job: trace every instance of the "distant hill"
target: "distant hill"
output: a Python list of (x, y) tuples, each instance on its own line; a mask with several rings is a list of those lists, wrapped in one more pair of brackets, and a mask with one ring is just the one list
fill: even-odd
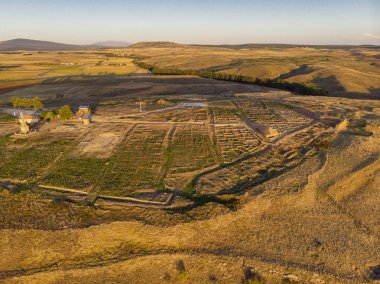
[(27, 39), (20, 38), (4, 41), (0, 41), (0, 51), (15, 51), (19, 50), (30, 51), (48, 51), (71, 50), (96, 49), (107, 48), (118, 48), (122, 47), (139, 48), (167, 48), (184, 47), (188, 46), (193, 47), (210, 47), (234, 49), (244, 49), (267, 48), (281, 48), (304, 47), (330, 49), (348, 49), (357, 48), (380, 49), (380, 46), (372, 45), (306, 45), (284, 44), (249, 44), (227, 45), (212, 45), (190, 44), (183, 44), (172, 42), (163, 41), (151, 42), (140, 42), (133, 44), (122, 41), (105, 41), (99, 42), (89, 45), (82, 45), (68, 44), (46, 41)]
[(135, 48), (157, 48), (184, 47), (188, 46), (193, 47), (208, 47), (217, 48), (240, 49), (250, 49), (273, 48), (277, 48), (281, 49), (286, 48), (305, 47), (309, 48), (332, 49), (346, 49), (361, 48), (376, 49), (380, 49), (380, 46), (374, 45), (309, 45), (287, 44), (280, 44), (272, 43), (266, 44), (254, 43), (230, 45), (228, 44), (215, 45), (199, 44), (183, 44), (172, 42), (159, 41), (155, 42), (139, 42), (131, 45), (128, 47)]
[(179, 47), (185, 46), (187, 45), (171, 42), (162, 41), (159, 41), (155, 42), (140, 42), (133, 44), (128, 47), (133, 48), (147, 48), (151, 47), (154, 48), (158, 48)]
[(58, 43), (54, 42), (26, 39), (18, 38), (20, 39), (14, 39), (0, 42), (0, 51), (14, 51), (18, 50), (33, 51), (50, 51), (67, 50), (71, 50), (90, 49), (101, 48), (101, 46), (93, 45), (78, 45)]
[(96, 46), (109, 47), (127, 47), (131, 45), (132, 44), (124, 41), (102, 41), (100, 42), (99, 42), (92, 44)]
[(247, 44), (227, 45), (229, 44), (221, 45), (210, 45), (192, 44), (189, 46), (200, 47), (216, 47), (234, 49), (253, 49), (258, 48), (256, 49), (267, 48), (292, 48), (299, 47), (327, 49), (346, 49), (361, 48), (376, 49), (380, 49), (380, 46), (376, 45), (310, 45), (288, 44), (274, 44), (276, 43), (268, 44), (258, 44), (252, 43), (254, 44)]

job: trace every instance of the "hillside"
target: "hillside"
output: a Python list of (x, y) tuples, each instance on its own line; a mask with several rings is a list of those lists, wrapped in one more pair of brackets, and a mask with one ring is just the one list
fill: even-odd
[(49, 51), (68, 50), (72, 50), (89, 49), (98, 48), (101, 46), (93, 45), (78, 45), (58, 43), (54, 42), (27, 39), (17, 38), (19, 39), (14, 39), (0, 42), (0, 51), (14, 51), (18, 50), (33, 51)]
[[(84, 127), (77, 122), (54, 121), (43, 124), (37, 133), (19, 138), (10, 136), (0, 139), (0, 245), (2, 253), (0, 260), (0, 283), (264, 283), (268, 284), (305, 283), (356, 284), (378, 279), (380, 237), (380, 174), (380, 138), (379, 134), (380, 102), (326, 97), (295, 96), (254, 86), (189, 77), (177, 77), (148, 75), (105, 78), (90, 77), (51, 81), (22, 90), (13, 91), (13, 95), (42, 95), (47, 99), (53, 91), (65, 96), (53, 100), (53, 104), (98, 102), (92, 127)], [(168, 102), (209, 102), (206, 107), (170, 107), (160, 104), (164, 100)], [(197, 192), (193, 195), (181, 195), (189, 178), (196, 177)], [(0, 124), (0, 134), (13, 133), (14, 123)], [(339, 117), (351, 118), (336, 128), (327, 120)], [(256, 131), (258, 125), (277, 130), (267, 136)], [(136, 203), (119, 200), (124, 196), (133, 196)], [(11, 177), (29, 181), (23, 184), (10, 182)], [(152, 190), (163, 179), (166, 188)], [(137, 96), (142, 98), (143, 112), (139, 111)], [(223, 163), (212, 171), (204, 166)], [(174, 193), (168, 203), (166, 195), (169, 191)], [(210, 114), (213, 118), (213, 126), (209, 122)], [(19, 167), (29, 163), (32, 167)], [(247, 95), (224, 95), (238, 93)], [(159, 162), (166, 170), (162, 172)]]
[[(107, 52), (124, 57), (132, 54), (130, 61), (140, 58), (140, 62), (155, 66), (162, 69), (169, 69), (224, 72), (228, 74), (241, 75), (264, 79), (278, 79), (293, 83), (300, 83), (313, 84), (327, 91), (332, 96), (367, 99), (380, 99), (380, 49), (376, 46), (314, 46), (304, 47), (292, 45), (271, 44), (267, 45), (254, 44), (217, 46), (188, 45), (162, 41), (158, 42), (141, 42), (133, 44), (125, 49), (127, 43), (107, 41), (88, 46), (84, 45), (72, 45), (42, 41), (16, 39), (0, 43), (0, 51), (14, 51), (18, 50), (33, 51), (81, 50), (99, 48), (107, 48)], [(16, 79), (29, 79), (36, 75), (40, 78), (55, 75), (51, 73), (41, 72), (32, 66), (27, 70), (23, 68), (30, 63), (31, 57), (12, 58), (7, 54), (2, 62), (3, 67), (2, 78), (7, 79), (12, 78), (12, 82), (3, 82), (3, 88), (11, 86), (24, 85), (23, 81), (16, 82)], [(70, 74), (83, 74), (83, 63), (78, 61), (76, 66), (70, 64)], [(100, 64), (107, 65), (103, 60), (95, 61), (90, 73), (105, 71), (110, 71), (101, 68)], [(74, 63), (70, 58), (59, 64)], [(22, 69), (20, 66), (20, 60), (26, 64)], [(52, 60), (56, 60), (53, 54), (48, 56)], [(119, 62), (114, 62), (111, 64), (124, 64)], [(119, 65), (120, 73), (124, 69)], [(109, 44), (113, 47), (104, 47)], [(28, 70), (35, 71), (31, 73)]]
[(234, 49), (247, 49), (258, 48), (256, 49), (265, 48), (275, 48), (279, 49), (284, 48), (297, 48), (295, 47), (304, 48), (308, 48), (331, 49), (346, 49), (359, 48), (380, 49), (380, 46), (374, 45), (318, 45), (309, 45), (291, 44), (261, 43), (250, 43), (246, 44), (223, 44), (219, 45), (195, 44), (191, 44), (191, 46), (210, 47), (214, 47)]
[(289, 45), (270, 45), (266, 47), (258, 45), (221, 46), (183, 45), (171, 43), (138, 43), (129, 47), (131, 54), (135, 54), (144, 58), (143, 62), (160, 68), (184, 70), (209, 70), (226, 73), (250, 76), (258, 78), (282, 79), (289, 82), (306, 83), (311, 83), (326, 90), (333, 96), (356, 98), (380, 99), (380, 50), (377, 46), (329, 46), (305, 47)]
[(181, 44), (172, 42), (162, 41), (159, 41), (155, 42), (139, 42), (131, 45), (130, 48), (170, 48), (183, 47), (181, 46), (186, 47), (186, 45)]

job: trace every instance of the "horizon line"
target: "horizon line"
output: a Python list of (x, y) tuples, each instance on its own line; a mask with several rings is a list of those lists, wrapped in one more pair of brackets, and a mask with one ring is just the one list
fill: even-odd
[(14, 40), (26, 40), (47, 42), (54, 43), (69, 45), (76, 45), (83, 46), (94, 45), (99, 42), (108, 42), (106, 41), (115, 42), (123, 42), (127, 43), (131, 45), (139, 43), (171, 43), (183, 45), (196, 46), (231, 46), (254, 45), (282, 45), (305, 46), (376, 46), (380, 47), (380, 44), (367, 43), (353, 44), (348, 44), (330, 43), (326, 44), (318, 43), (320, 44), (310, 43), (293, 43), (285, 42), (287, 43), (281, 42), (255, 42), (233, 43), (186, 43), (167, 40), (159, 40), (153, 41), (145, 40), (133, 42), (122, 40), (113, 40), (115, 39), (107, 40), (98, 40), (92, 43), (71, 43), (56, 41), (41, 39), (34, 39), (28, 38), (18, 37), (16, 38), (8, 39), (4, 40), (0, 40), (0, 44), (1, 43)]

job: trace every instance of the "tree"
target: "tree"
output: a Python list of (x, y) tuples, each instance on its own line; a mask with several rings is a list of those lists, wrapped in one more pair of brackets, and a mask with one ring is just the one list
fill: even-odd
[(14, 108), (18, 107), (19, 105), (19, 100), (20, 102), (19, 98), (15, 97), (11, 97), (10, 100)]
[(54, 112), (50, 111), (48, 111), (44, 118), (47, 122), (47, 120), (50, 121), (54, 120), (56, 118), (56, 114), (55, 116)]
[(59, 118), (62, 119), (68, 120), (69, 119), (73, 117), (74, 115), (69, 106), (67, 105), (65, 105), (59, 109)]
[(29, 108), (33, 107), (33, 101), (32, 99), (24, 98), (20, 98), (18, 99), (19, 101), (19, 106), (22, 107)]
[(33, 108), (37, 110), (39, 110), (43, 108), (44, 106), (44, 105), (41, 101), (39, 97), (34, 97), (32, 100)]
[(45, 119), (46, 116), (48, 112), (49, 111), (43, 110), (40, 115), (41, 120), (42, 119)]

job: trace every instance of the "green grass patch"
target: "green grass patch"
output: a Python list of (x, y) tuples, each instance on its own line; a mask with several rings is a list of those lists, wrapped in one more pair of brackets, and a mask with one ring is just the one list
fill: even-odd
[(82, 157), (75, 157), (73, 156), (60, 160), (54, 167), (53, 171), (49, 174), (41, 181), (42, 183), (54, 186), (59, 186), (76, 189), (84, 189), (92, 185), (96, 184), (101, 177), (101, 173), (107, 165), (108, 159), (102, 159)]
[(0, 111), (0, 122), (11, 122), (16, 120), (17, 119), (13, 116), (8, 114), (2, 113)]
[(58, 155), (72, 145), (72, 141), (66, 139), (56, 138), (52, 136), (45, 136), (37, 139), (33, 138), (19, 139), (4, 138), (0, 139), (0, 158), (2, 162), (0, 165), (0, 178), (7, 178), (30, 179), (34, 178), (53, 162)]
[(176, 131), (170, 146), (170, 154), (171, 156), (169, 166), (173, 172), (189, 172), (208, 167), (217, 163), (217, 159), (212, 141), (211, 140), (206, 126), (194, 125), (190, 125), (188, 126), (184, 126), (178, 127)]
[(164, 156), (162, 145), (167, 129), (163, 128), (146, 128), (143, 126), (137, 126), (134, 131), (130, 134), (128, 139), (121, 143), (113, 155), (108, 158), (100, 158), (83, 156), (78, 157), (73, 154), (66, 158), (61, 159), (44, 179), (42, 183), (54, 186), (60, 186), (74, 189), (85, 190), (92, 187), (96, 188), (100, 194), (119, 196), (132, 196), (136, 190), (149, 189), (164, 189), (162, 168)]

